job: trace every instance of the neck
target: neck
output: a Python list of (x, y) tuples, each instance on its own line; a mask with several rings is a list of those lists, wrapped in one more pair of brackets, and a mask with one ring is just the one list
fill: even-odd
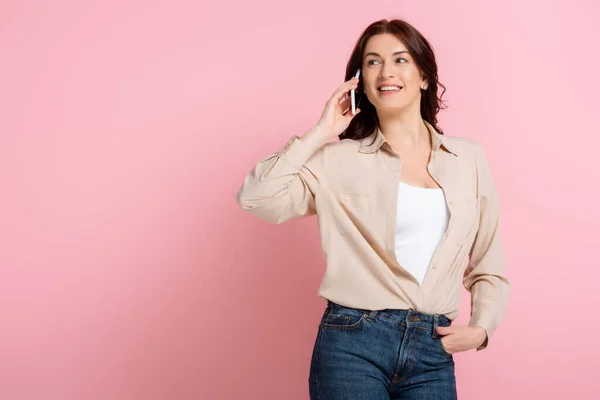
[(378, 113), (379, 123), (379, 127), (385, 138), (388, 142), (392, 143), (401, 148), (405, 148), (416, 149), (430, 146), (430, 135), (426, 126), (419, 112), (415, 113), (396, 113), (392, 114)]

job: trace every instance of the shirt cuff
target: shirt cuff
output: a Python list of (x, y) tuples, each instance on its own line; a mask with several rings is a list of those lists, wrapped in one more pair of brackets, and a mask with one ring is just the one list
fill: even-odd
[(486, 337), (484, 341), (476, 350), (479, 351), (484, 349), (488, 346), (490, 337), (493, 333), (493, 328), (490, 321), (486, 321), (485, 317), (473, 316), (469, 322), (467, 326), (476, 326), (480, 327), (484, 329), (486, 333)]

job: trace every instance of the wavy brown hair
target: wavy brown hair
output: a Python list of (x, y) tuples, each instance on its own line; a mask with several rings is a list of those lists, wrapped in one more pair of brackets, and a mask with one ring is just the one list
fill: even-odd
[[(438, 70), (432, 46), (419, 31), (407, 22), (399, 19), (388, 20), (382, 19), (371, 24), (364, 30), (356, 43), (346, 67), (345, 81), (350, 80), (358, 68), (362, 67), (364, 52), (368, 40), (374, 35), (387, 33), (395, 36), (404, 43), (421, 72), (427, 78), (428, 86), (426, 90), (422, 90), (420, 109), (422, 118), (428, 122), (442, 135), (443, 131), (437, 126), (437, 114), (440, 109), (447, 108), (441, 97), (447, 89), (441, 84), (438, 78)], [(340, 140), (346, 138), (358, 140), (369, 136), (380, 123), (374, 106), (368, 99), (364, 92), (361, 79), (356, 90), (357, 95), (361, 96), (360, 105), (361, 112), (354, 117), (348, 127), (338, 136)], [(442, 88), (441, 92), (438, 97), (438, 89)]]

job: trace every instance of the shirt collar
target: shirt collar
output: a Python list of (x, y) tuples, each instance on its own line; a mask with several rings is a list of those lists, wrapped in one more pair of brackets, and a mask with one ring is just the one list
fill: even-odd
[[(387, 141), (378, 126), (373, 133), (361, 140), (359, 151), (363, 153), (374, 153)], [(429, 122), (423, 120), (431, 135), (432, 141), (432, 150), (436, 151), (442, 148), (458, 157), (458, 154), (452, 149), (452, 145), (448, 145), (449, 140), (441, 134), (437, 132)]]

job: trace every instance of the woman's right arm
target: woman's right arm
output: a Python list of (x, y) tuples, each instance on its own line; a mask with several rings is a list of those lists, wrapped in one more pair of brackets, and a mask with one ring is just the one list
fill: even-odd
[(270, 155), (260, 160), (246, 177), (243, 184), (237, 193), (237, 201), (240, 207), (261, 219), (273, 223), (280, 223), (292, 219), (312, 215), (316, 213), (314, 197), (323, 169), (323, 149), (318, 140), (311, 145), (310, 137), (323, 140), (329, 136), (323, 127), (317, 126), (300, 138), (294, 135), (281, 151)]
[(339, 86), (328, 101), (318, 124), (301, 137), (294, 136), (281, 151), (272, 154), (260, 160), (247, 175), (236, 195), (238, 206), (263, 220), (273, 223), (281, 223), (291, 219), (312, 215), (316, 213), (314, 196), (323, 172), (324, 157), (323, 152), (325, 144), (345, 130), (354, 115), (350, 112), (345, 112), (348, 98), (343, 99), (349, 91), (357, 86), (357, 79), (352, 79)]

